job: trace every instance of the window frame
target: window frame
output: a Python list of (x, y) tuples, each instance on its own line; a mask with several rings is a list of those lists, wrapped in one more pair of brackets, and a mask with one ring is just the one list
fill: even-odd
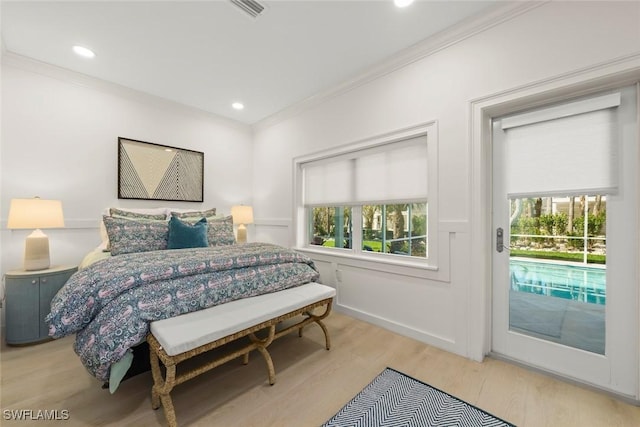
[[(438, 270), (438, 165), (438, 121), (430, 121), (412, 127), (406, 128), (302, 156), (293, 159), (293, 190), (294, 194), (293, 239), (295, 248), (313, 254), (332, 256), (395, 266), (403, 266), (428, 270)], [(303, 205), (303, 168), (305, 164), (343, 156), (348, 154), (418, 137), (427, 137), (427, 153), (428, 199), (407, 200), (407, 203), (427, 203), (427, 248), (428, 258), (419, 258), (396, 254), (371, 252), (362, 250), (362, 205), (351, 205), (352, 225), (352, 249), (328, 248), (311, 244), (309, 237), (309, 209)]]

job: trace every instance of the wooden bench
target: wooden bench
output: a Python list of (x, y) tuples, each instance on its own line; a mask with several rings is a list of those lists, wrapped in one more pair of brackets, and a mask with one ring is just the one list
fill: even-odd
[[(328, 316), (331, 310), (333, 297), (336, 293), (334, 288), (316, 283), (310, 283), (300, 286), (276, 292), (238, 300), (199, 311), (151, 323), (151, 331), (147, 338), (150, 348), (150, 360), (154, 384), (152, 388), (152, 407), (157, 410), (162, 404), (169, 426), (177, 426), (175, 411), (170, 394), (173, 387), (238, 357), (243, 356), (243, 363), (247, 364), (250, 351), (258, 350), (267, 363), (269, 382), (272, 386), (275, 382), (275, 371), (270, 355), (267, 350), (272, 341), (296, 329), (301, 337), (303, 328), (310, 323), (317, 323), (324, 331), (326, 350), (330, 349), (330, 339), (327, 329), (322, 320)], [(244, 337), (248, 337), (249, 341), (242, 348), (233, 350), (190, 370), (178, 373), (175, 368), (181, 362)], [(300, 315), (304, 316), (301, 320), (276, 331), (277, 324)], [(263, 330), (267, 331), (267, 336), (263, 338), (256, 337), (256, 332)], [(320, 314), (314, 314), (314, 309), (325, 306), (324, 311)], [(164, 377), (161, 369), (160, 362), (164, 365)]]

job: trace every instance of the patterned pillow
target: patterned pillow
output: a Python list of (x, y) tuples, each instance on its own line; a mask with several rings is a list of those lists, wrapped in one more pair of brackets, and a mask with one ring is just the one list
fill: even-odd
[(230, 245), (235, 243), (235, 237), (233, 229), (233, 220), (231, 215), (221, 218), (208, 219), (208, 234), (209, 246), (226, 245)]
[(167, 249), (168, 233), (168, 221), (164, 220), (160, 221), (146, 220), (139, 221), (122, 218), (111, 217), (104, 215), (103, 219), (109, 238), (111, 254), (116, 255), (129, 253), (150, 251)]
[(139, 220), (166, 220), (167, 216), (165, 213), (157, 214), (140, 213), (136, 212), (123, 210), (116, 208), (110, 208), (109, 210), (110, 216), (115, 217), (121, 218), (125, 218)]
[[(167, 218), (165, 209), (160, 208), (148, 209), (151, 212), (144, 212), (124, 210), (116, 208), (109, 208), (108, 210), (109, 216), (120, 218), (123, 218), (139, 220), (166, 220)], [(108, 252), (112, 249), (111, 248), (107, 231), (103, 221), (100, 225), (100, 233), (105, 247), (103, 251)], [(164, 212), (156, 212), (159, 210)]]
[(205, 217), (208, 221), (210, 217), (216, 216), (216, 208), (212, 208), (204, 211), (183, 211), (185, 212), (173, 211), (171, 212), (171, 216), (176, 217), (180, 219), (191, 219), (195, 218), (199, 219)]
[[(214, 216), (205, 216), (208, 226), (207, 234), (209, 246), (229, 245), (235, 243), (235, 236), (233, 230), (233, 223), (232, 216), (221, 217), (213, 215)], [(203, 217), (187, 217), (182, 220), (193, 225)], [(172, 216), (176, 216), (174, 212), (172, 212)]]

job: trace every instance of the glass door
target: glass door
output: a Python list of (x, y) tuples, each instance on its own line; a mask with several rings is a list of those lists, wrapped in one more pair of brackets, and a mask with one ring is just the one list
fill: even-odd
[(580, 381), (636, 398), (638, 394), (638, 289), (636, 260), (638, 255), (637, 192), (638, 147), (636, 113), (636, 87), (634, 86), (493, 120), (493, 223), (495, 232), (493, 254), (493, 306), (492, 351), (502, 356)]
[(606, 271), (606, 195), (583, 195), (585, 196), (516, 198), (509, 200), (509, 240), (507, 249), (509, 270), (509, 330), (530, 336), (598, 354), (605, 355), (606, 321), (605, 311), (607, 290)]

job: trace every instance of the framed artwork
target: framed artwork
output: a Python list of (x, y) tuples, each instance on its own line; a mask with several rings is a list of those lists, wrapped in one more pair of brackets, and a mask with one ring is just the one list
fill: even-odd
[(118, 137), (118, 198), (125, 199), (180, 201), (203, 202), (203, 191), (204, 153), (190, 150)]

